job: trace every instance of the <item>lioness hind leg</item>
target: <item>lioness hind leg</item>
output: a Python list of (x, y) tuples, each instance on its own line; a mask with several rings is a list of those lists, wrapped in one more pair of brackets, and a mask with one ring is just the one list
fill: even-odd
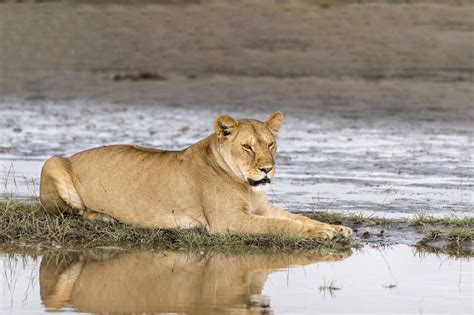
[(59, 157), (53, 157), (47, 160), (41, 171), (40, 192), (40, 200), (43, 207), (49, 211), (56, 214), (64, 213), (81, 214), (85, 211), (85, 207), (75, 187), (72, 172), (70, 167), (70, 163), (67, 159)]
[(106, 214), (105, 214), (90, 210), (86, 210), (82, 215), (85, 220), (91, 220), (89, 221), (97, 220), (107, 222), (116, 222), (116, 220), (112, 217)]

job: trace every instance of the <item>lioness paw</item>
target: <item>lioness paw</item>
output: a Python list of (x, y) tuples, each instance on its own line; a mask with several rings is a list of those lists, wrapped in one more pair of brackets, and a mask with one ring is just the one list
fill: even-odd
[(310, 237), (315, 237), (323, 239), (329, 239), (333, 238), (336, 233), (336, 230), (332, 227), (328, 225), (328, 226), (311, 227), (306, 231), (305, 236)]
[(347, 237), (351, 236), (352, 232), (353, 232), (351, 228), (340, 225), (333, 225), (333, 226), (335, 229), (337, 234), (342, 235)]
[(322, 238), (323, 239), (330, 239), (337, 235), (342, 235), (348, 237), (352, 234), (352, 229), (348, 227), (337, 225), (321, 224), (323, 225), (314, 226), (309, 228), (305, 234), (305, 236)]

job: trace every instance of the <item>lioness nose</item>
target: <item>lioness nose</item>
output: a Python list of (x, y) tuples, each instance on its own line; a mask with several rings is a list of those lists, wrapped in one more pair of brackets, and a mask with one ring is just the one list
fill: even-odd
[(262, 167), (264, 168), (259, 168), (259, 170), (265, 173), (266, 174), (267, 174), (274, 168), (272, 167)]

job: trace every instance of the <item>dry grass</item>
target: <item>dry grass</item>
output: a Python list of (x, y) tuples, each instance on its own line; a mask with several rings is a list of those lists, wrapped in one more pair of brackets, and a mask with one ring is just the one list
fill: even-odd
[[(48, 214), (38, 203), (27, 203), (19, 201), (0, 202), (0, 244), (9, 244), (25, 246), (38, 246), (48, 248), (62, 247), (67, 248), (79, 248), (116, 247), (132, 249), (149, 249), (192, 250), (209, 249), (223, 251), (251, 250), (268, 251), (328, 250), (335, 251), (358, 247), (360, 244), (347, 238), (340, 237), (332, 240), (323, 240), (316, 238), (308, 238), (268, 235), (232, 235), (228, 234), (212, 235), (201, 229), (180, 230), (146, 229), (119, 223), (109, 223), (98, 221), (86, 221), (79, 217), (70, 215), (58, 216)], [(305, 213), (309, 217), (325, 222), (346, 225), (356, 228), (363, 225), (384, 225), (389, 229), (407, 225), (420, 230), (425, 235), (421, 245), (434, 240), (444, 240), (446, 251), (459, 251), (466, 242), (472, 242), (474, 238), (473, 217), (459, 218), (437, 218), (430, 216), (417, 216), (412, 219), (391, 219), (355, 214), (332, 213), (326, 212)]]
[(76, 216), (56, 216), (48, 214), (39, 204), (28, 204), (21, 202), (0, 203), (0, 243), (33, 246), (83, 248), (90, 248), (106, 246), (117, 246), (123, 248), (165, 249), (178, 250), (183, 249), (190, 250), (197, 249), (230, 250), (234, 251), (239, 249), (248, 250), (290, 251), (307, 250), (341, 250), (356, 246), (347, 238), (337, 238), (328, 241), (315, 238), (308, 238), (268, 235), (244, 235), (239, 236), (226, 234), (218, 235), (212, 235), (201, 229), (180, 230), (146, 229), (119, 223), (111, 223), (91, 221), (86, 221)]

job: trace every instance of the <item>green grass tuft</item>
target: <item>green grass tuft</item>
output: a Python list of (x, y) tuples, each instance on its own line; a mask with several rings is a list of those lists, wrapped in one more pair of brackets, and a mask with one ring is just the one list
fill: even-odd
[(474, 225), (474, 217), (464, 217), (460, 218), (454, 217), (435, 217), (431, 215), (423, 214), (416, 214), (410, 223), (417, 226), (428, 224), (435, 225), (445, 225), (461, 227), (466, 227)]
[(448, 230), (432, 229), (425, 231), (423, 240), (420, 242), (423, 244), (439, 239), (443, 239), (446, 243), (444, 247), (448, 249), (456, 249), (460, 248), (463, 242), (474, 242), (474, 230), (471, 228), (456, 227)]

